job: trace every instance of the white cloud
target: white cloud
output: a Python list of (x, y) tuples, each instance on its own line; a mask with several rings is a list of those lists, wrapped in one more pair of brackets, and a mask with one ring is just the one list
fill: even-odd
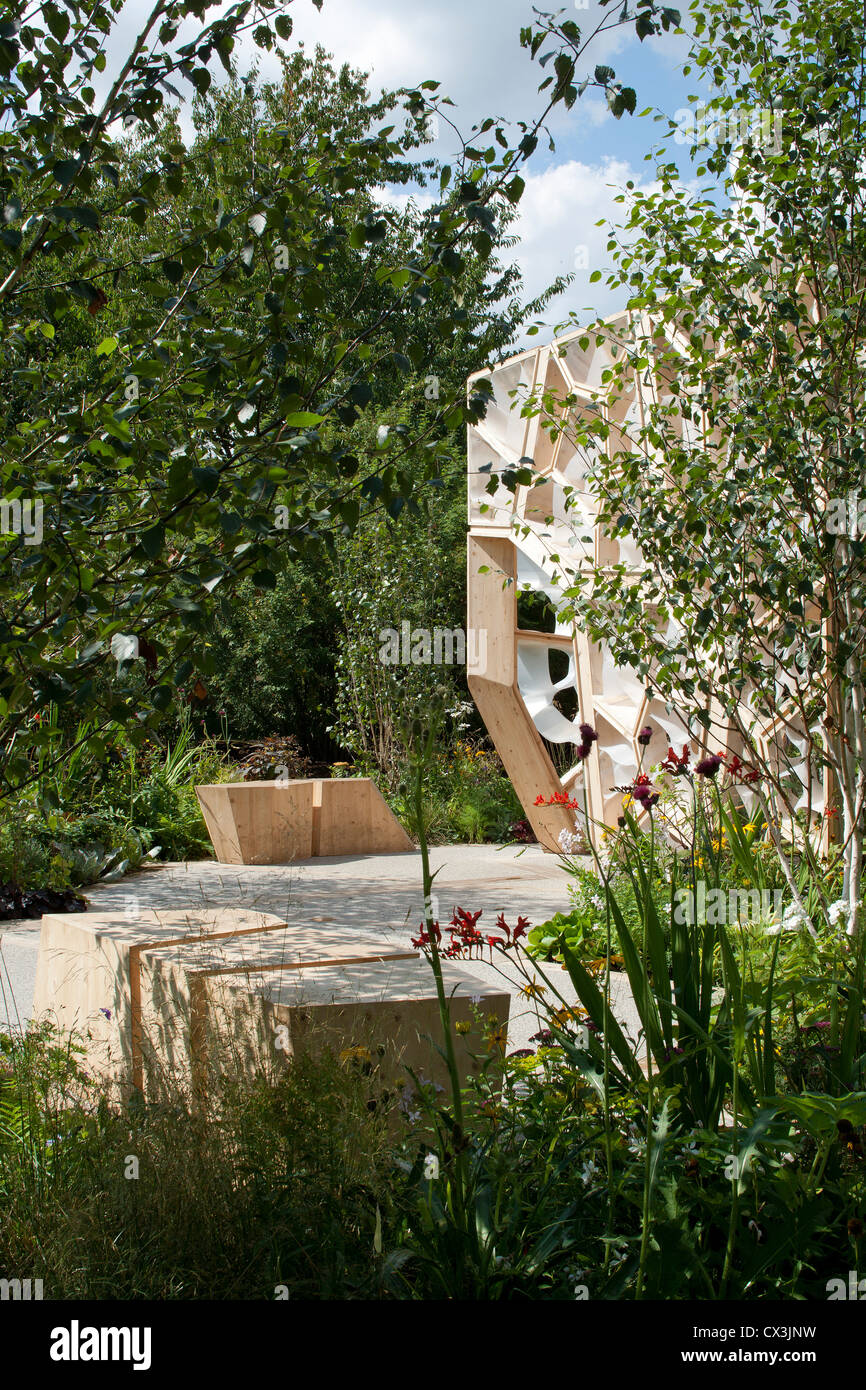
[[(614, 201), (629, 180), (641, 186), (634, 170), (623, 160), (608, 158), (592, 165), (573, 160), (553, 166), (542, 173), (528, 175), (515, 230), (521, 241), (512, 254), (522, 270), (528, 299), (540, 294), (558, 275), (574, 272), (575, 279), (565, 293), (552, 302), (544, 317), (552, 324), (572, 310), (579, 313), (588, 305), (607, 315), (624, 307), (624, 294), (610, 291), (604, 283), (612, 258), (607, 250), (608, 224), (622, 222), (625, 208)], [(591, 285), (589, 276), (596, 270), (602, 270), (602, 280)], [(603, 217), (606, 225), (594, 225)]]
[[(441, 91), (456, 103), (448, 113), (465, 135), (473, 122), (492, 114), (508, 120), (529, 119), (543, 109), (547, 99), (537, 88), (547, 74), (519, 43), (520, 30), (534, 20), (529, 0), (417, 0), (410, 5), (404, 0), (325, 0), (320, 13), (309, 0), (291, 6), (294, 29), (292, 42), (302, 38), (308, 47), (320, 42), (337, 60), (371, 72), (373, 88), (408, 86), (431, 78), (441, 83)], [(633, 30), (622, 28), (595, 38), (583, 64), (588, 72), (595, 63), (605, 62), (634, 39)], [(588, 10), (575, 10), (574, 18), (587, 35), (609, 12), (593, 2)], [(559, 110), (553, 128), (566, 123), (573, 128), (573, 117)]]

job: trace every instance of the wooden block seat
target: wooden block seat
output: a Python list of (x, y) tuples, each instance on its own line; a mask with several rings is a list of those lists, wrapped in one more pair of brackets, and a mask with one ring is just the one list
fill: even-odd
[(217, 859), (223, 863), (276, 864), (311, 858), (412, 851), (414, 845), (369, 777), (246, 782), (202, 785), (195, 788)]
[[(212, 1069), (252, 1075), (285, 1063), (302, 1048), (365, 1049), (391, 1079), (405, 1078), (407, 1065), (444, 1085), (444, 1065), (431, 1039), (442, 1042), (434, 984), (428, 964), (412, 949), (390, 946), (346, 928), (289, 926), (273, 915), (246, 910), (214, 910), (141, 912), (134, 922), (119, 914), (87, 913), (43, 918), (33, 1015), (50, 1017), (87, 1038), (87, 1069), (128, 1095), (137, 1089), (156, 1098), (185, 1087), (204, 1088)], [(503, 1031), (508, 1025), (509, 995), (490, 991), (465, 972), (446, 964), (447, 989), (454, 993), (451, 1021), (470, 1024), (470, 1032), (454, 1036), (464, 1076), (478, 1066), (472, 1055), (485, 1049), (482, 1035), (491, 1017)]]

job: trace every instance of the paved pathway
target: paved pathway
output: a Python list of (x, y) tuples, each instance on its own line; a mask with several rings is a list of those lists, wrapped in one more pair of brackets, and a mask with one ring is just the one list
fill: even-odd
[[(419, 853), (309, 860), (286, 866), (232, 866), (206, 861), (151, 866), (116, 883), (88, 888), (85, 893), (93, 910), (168, 908), (246, 907), (280, 914), (290, 924), (355, 926), (366, 936), (381, 936), (387, 943), (405, 945), (424, 917)], [(492, 926), (500, 911), (512, 927), (520, 914), (536, 924), (569, 907), (568, 881), (557, 858), (536, 847), (459, 846), (441, 846), (431, 851), (431, 868), (439, 870), (434, 882), (434, 908), (441, 920), (449, 920), (456, 905), (471, 911), (484, 910), (478, 926)], [(30, 1016), (40, 929), (39, 922), (0, 923), (0, 1024), (25, 1020)], [(532, 1006), (520, 992), (516, 968), (507, 964), (508, 986), (512, 996), (509, 1050), (525, 1046), (540, 1024)], [(624, 976), (614, 976), (613, 1009), (633, 1037), (637, 1035), (637, 1020)], [(504, 981), (497, 964), (461, 961), (460, 968), (501, 989)], [(567, 975), (556, 966), (548, 966), (549, 975), (566, 1000), (575, 999)]]

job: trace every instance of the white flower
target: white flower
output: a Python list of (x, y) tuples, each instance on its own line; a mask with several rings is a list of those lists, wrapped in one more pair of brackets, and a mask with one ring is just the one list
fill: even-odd
[(560, 847), (565, 854), (573, 854), (579, 851), (580, 843), (580, 836), (563, 829), (559, 832), (558, 841)]
[(834, 926), (842, 919), (847, 919), (850, 914), (850, 905), (845, 899), (840, 899), (829, 905), (827, 914), (829, 923)]
[(584, 1165), (581, 1171), (581, 1178), (585, 1186), (591, 1182), (597, 1171), (596, 1166), (593, 1160), (589, 1159)]
[(427, 1154), (425, 1159), (423, 1176), (426, 1181), (433, 1181), (438, 1179), (440, 1171), (439, 1157), (433, 1152)]
[(814, 936), (815, 931), (809, 918), (801, 908), (792, 903), (785, 908), (780, 924), (767, 928), (767, 934), (776, 935), (783, 931), (798, 931), (804, 929)]

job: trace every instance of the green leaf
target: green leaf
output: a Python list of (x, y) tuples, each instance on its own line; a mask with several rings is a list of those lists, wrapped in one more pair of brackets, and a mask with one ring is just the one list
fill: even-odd
[(322, 415), (307, 411), (289, 413), (284, 420), (284, 424), (293, 428), (305, 429), (314, 427), (323, 421), (326, 418)]
[(162, 551), (165, 541), (165, 533), (163, 524), (159, 524), (142, 533), (139, 542), (141, 548), (149, 559), (155, 559)]
[(77, 172), (79, 167), (79, 161), (76, 159), (65, 159), (56, 161), (52, 169), (52, 175), (57, 183), (65, 187), (71, 183)]

